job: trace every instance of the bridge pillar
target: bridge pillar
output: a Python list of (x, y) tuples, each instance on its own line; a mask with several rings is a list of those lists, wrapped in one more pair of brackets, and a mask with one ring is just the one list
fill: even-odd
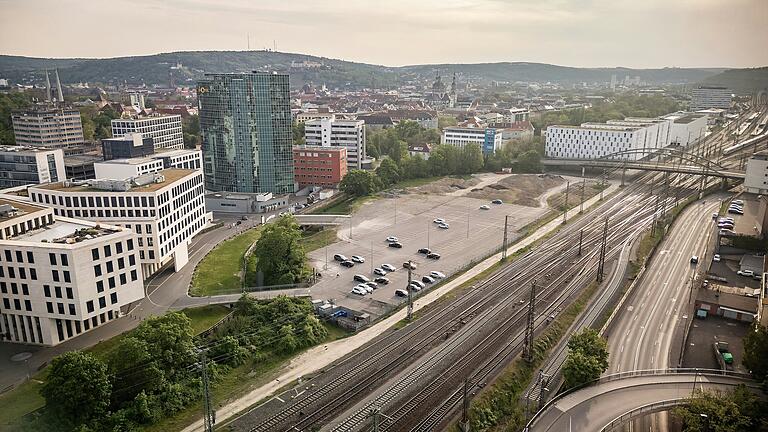
[(623, 187), (625, 186), (625, 178), (626, 168), (622, 168), (621, 182), (620, 186)]

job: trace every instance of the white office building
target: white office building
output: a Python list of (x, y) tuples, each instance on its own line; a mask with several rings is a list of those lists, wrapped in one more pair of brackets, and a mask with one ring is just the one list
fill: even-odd
[(748, 160), (746, 168), (746, 174), (744, 183), (744, 187), (747, 192), (757, 194), (764, 195), (768, 194), (768, 152), (759, 152), (755, 154)]
[(484, 154), (491, 154), (501, 148), (503, 135), (501, 129), (489, 128), (455, 127), (448, 127), (443, 130), (441, 138), (441, 144), (451, 145), (456, 147), (463, 148), (469, 144), (478, 144)]
[(669, 114), (660, 118), (670, 121), (669, 145), (686, 147), (698, 140), (703, 139), (706, 135), (708, 124), (708, 116), (703, 114), (686, 112), (681, 111)]
[(66, 176), (63, 151), (59, 149), (48, 149), (20, 146), (0, 146), (0, 189), (31, 184), (45, 183), (64, 180)]
[(690, 109), (693, 111), (711, 108), (719, 108), (728, 109), (731, 107), (732, 93), (730, 89), (722, 86), (700, 86), (691, 90), (691, 104)]
[(662, 118), (646, 118), (628, 117), (623, 120), (610, 120), (605, 123), (609, 125), (630, 126), (639, 126), (645, 128), (645, 134), (643, 144), (644, 147), (654, 149), (666, 148), (669, 144), (670, 128), (670, 121)]
[(46, 206), (52, 207), (55, 215), (91, 220), (121, 226), (132, 230), (137, 235), (137, 249), (145, 276), (151, 275), (172, 262), (177, 272), (188, 262), (188, 245), (193, 237), (200, 232), (211, 218), (210, 213), (205, 212), (203, 174), (201, 170), (167, 169), (136, 177), (117, 180), (100, 179), (81, 182), (59, 182), (28, 188), (28, 194), (33, 202)]
[(137, 253), (137, 240), (134, 233), (126, 228), (55, 216), (53, 209), (0, 197), (0, 341), (36, 345), (53, 346), (87, 332), (119, 317), (122, 308), (144, 297), (143, 276)]
[[(646, 128), (641, 126), (633, 126), (586, 124), (581, 126), (549, 126), (546, 131), (545, 157), (550, 158), (581, 159), (593, 159), (628, 150), (644, 148), (646, 136)], [(624, 155), (616, 158), (632, 160), (642, 158), (642, 154)]]
[(140, 133), (145, 137), (151, 137), (154, 143), (155, 149), (183, 149), (184, 145), (183, 140), (181, 117), (180, 115), (154, 115), (143, 117), (114, 119), (111, 123), (112, 133), (114, 137), (121, 136), (130, 133)]
[(172, 168), (196, 170), (202, 170), (202, 151), (195, 149), (183, 149), (181, 150), (174, 150), (162, 151), (142, 157), (121, 159), (94, 162), (95, 179), (125, 179)]
[(365, 157), (365, 122), (362, 120), (343, 120), (332, 118), (309, 120), (304, 123), (305, 127), (305, 141), (307, 146), (346, 147), (347, 151), (347, 163), (348, 169), (362, 169), (363, 161)]

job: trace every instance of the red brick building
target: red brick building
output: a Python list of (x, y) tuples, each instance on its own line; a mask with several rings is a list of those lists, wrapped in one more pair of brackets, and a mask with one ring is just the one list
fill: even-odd
[(294, 172), (294, 177), (300, 188), (311, 186), (329, 187), (333, 188), (337, 187), (341, 180), (347, 173), (347, 147), (293, 146)]

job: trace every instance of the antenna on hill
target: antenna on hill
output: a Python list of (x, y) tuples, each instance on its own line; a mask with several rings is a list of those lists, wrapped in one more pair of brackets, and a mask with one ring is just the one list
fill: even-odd
[(250, 50), (250, 35), (251, 34), (247, 33), (247, 48), (249, 52)]
[(277, 50), (276, 45), (277, 47), (276, 43), (276, 40), (273, 39), (273, 52), (276, 52)]

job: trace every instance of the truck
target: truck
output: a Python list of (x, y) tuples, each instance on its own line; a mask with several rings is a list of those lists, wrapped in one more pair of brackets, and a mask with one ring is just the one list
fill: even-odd
[(728, 343), (723, 341), (717, 341), (713, 344), (714, 354), (721, 370), (733, 371), (733, 354), (729, 350)]

